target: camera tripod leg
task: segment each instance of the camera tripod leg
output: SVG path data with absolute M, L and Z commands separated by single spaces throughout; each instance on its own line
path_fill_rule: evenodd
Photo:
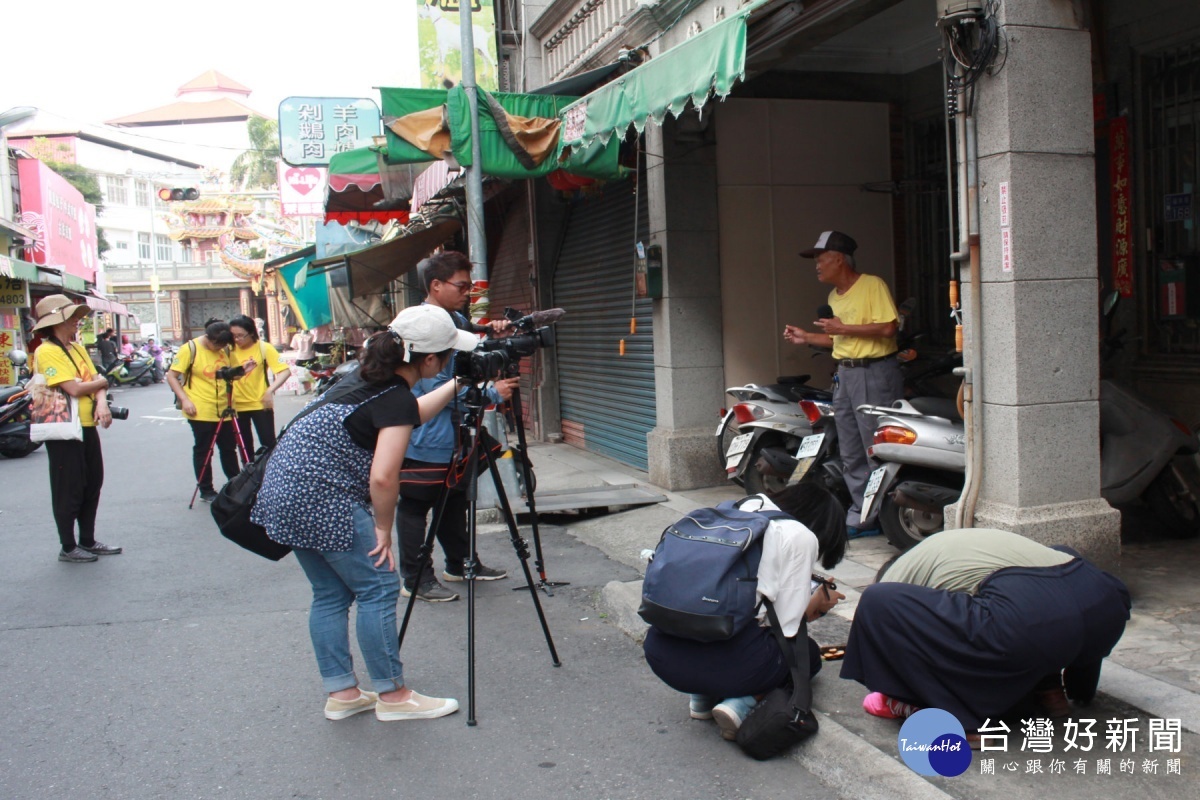
M 529 459 L 527 439 L 522 421 L 523 417 L 520 390 L 518 386 L 513 391 L 511 399 L 514 421 L 517 432 L 518 442 L 519 462 L 526 491 L 530 520 L 531 535 L 534 545 L 534 565 L 538 573 L 539 579 L 536 586 L 550 597 L 554 594 L 553 587 L 569 585 L 569 582 L 549 581 L 547 578 L 540 534 L 539 521 L 536 505 L 531 463 Z M 512 587 L 514 591 L 524 590 L 525 586 Z
M 530 554 L 527 543 L 521 538 L 515 516 L 512 511 L 495 458 L 490 449 L 485 447 L 484 451 L 489 470 L 492 476 L 502 513 L 508 528 L 511 542 L 520 562 L 527 584 L 524 588 L 529 590 L 554 666 L 561 666 L 546 618 L 538 596 L 538 588 L 534 583 L 528 562 Z M 474 530 L 472 529 L 470 557 L 473 561 L 475 557 L 474 538 Z
M 191 510 L 199 493 L 205 472 L 212 470 L 212 459 L 218 435 L 220 431 L 220 420 L 218 426 L 209 444 L 206 457 L 200 473 L 197 478 L 192 497 L 188 505 L 188 509 Z

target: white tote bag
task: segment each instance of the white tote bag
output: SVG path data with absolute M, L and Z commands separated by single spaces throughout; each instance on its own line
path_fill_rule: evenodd
M 69 395 L 59 387 L 49 387 L 46 383 L 45 375 L 37 372 L 31 379 L 29 385 L 31 390 L 32 400 L 30 408 L 30 439 L 34 442 L 57 441 L 81 441 L 83 437 L 81 421 L 79 416 L 78 399 Z

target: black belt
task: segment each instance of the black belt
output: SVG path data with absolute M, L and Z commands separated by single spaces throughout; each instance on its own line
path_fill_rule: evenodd
M 865 367 L 875 363 L 885 361 L 894 358 L 895 352 L 886 356 L 870 358 L 844 359 L 837 360 L 837 364 L 841 367 L 851 367 L 849 368 Z

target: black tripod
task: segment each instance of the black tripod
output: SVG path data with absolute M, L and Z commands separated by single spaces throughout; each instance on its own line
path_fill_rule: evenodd
M 513 547 L 520 561 L 530 593 L 554 666 L 561 666 L 528 563 L 529 553 L 527 544 L 521 537 L 487 436 L 481 432 L 484 395 L 480 387 L 472 386 L 465 395 L 463 416 L 460 425 L 460 437 L 463 444 L 466 489 L 468 500 L 468 554 L 464 562 L 463 576 L 467 586 L 468 694 L 468 726 L 476 726 L 475 707 L 474 637 L 475 615 L 475 584 L 477 564 L 477 538 L 478 470 L 480 457 L 484 458 L 492 477 Z M 425 539 L 419 551 L 415 582 L 431 564 L 434 541 L 442 520 L 450 491 L 449 478 L 454 471 L 455 463 L 451 463 Z M 398 636 L 398 649 L 402 649 L 403 642 L 417 597 L 416 584 L 413 585 Z
M 212 471 L 212 459 L 215 447 L 223 427 L 228 423 L 232 425 L 234 435 L 243 468 L 249 461 L 236 413 L 232 404 L 233 384 L 231 379 L 225 379 L 226 391 L 225 406 L 220 415 L 217 427 L 209 444 L 205 461 L 197 480 L 191 500 L 188 506 L 189 510 L 193 508 L 197 496 L 199 492 L 205 471 Z
M 532 470 L 528 452 L 527 440 L 523 423 L 523 414 L 519 387 L 514 387 L 511 398 L 511 407 L 514 426 L 517 432 L 520 466 L 526 491 L 531 531 L 535 554 L 534 565 L 539 577 L 536 587 L 546 592 L 547 596 L 553 596 L 553 587 L 569 585 L 569 582 L 556 582 L 547 580 L 539 528 L 539 520 L 536 508 Z M 513 587 L 513 591 L 521 591 L 526 586 Z M 516 373 L 505 377 L 517 377 Z

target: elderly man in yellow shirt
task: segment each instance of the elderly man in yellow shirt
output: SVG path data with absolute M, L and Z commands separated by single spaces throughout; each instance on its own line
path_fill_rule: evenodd
M 852 500 L 846 519 L 849 538 L 879 535 L 879 528 L 863 529 L 860 518 L 863 496 L 870 470 L 867 450 L 872 443 L 875 419 L 856 413 L 859 405 L 889 405 L 903 396 L 903 377 L 895 357 L 899 315 L 888 286 L 879 277 L 857 272 L 853 256 L 858 244 L 847 234 L 831 230 L 822 233 L 813 247 L 799 253 L 803 258 L 815 258 L 818 281 L 832 285 L 828 300 L 832 314 L 813 323 L 821 332 L 810 332 L 794 325 L 786 325 L 782 336 L 790 343 L 832 347 L 834 360 L 838 363 L 838 383 L 834 396 L 834 409 L 844 478 Z

